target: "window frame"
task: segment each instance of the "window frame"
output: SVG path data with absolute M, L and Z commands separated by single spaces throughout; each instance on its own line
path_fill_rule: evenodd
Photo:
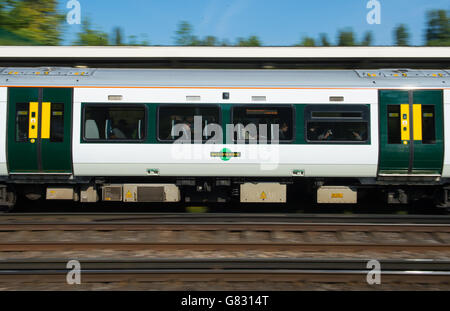
M 242 104 L 232 105 L 230 108 L 230 121 L 234 128 L 235 125 L 234 120 L 234 109 L 237 108 L 251 108 L 266 107 L 271 108 L 269 107 L 280 108 L 291 108 L 292 116 L 292 138 L 289 140 L 279 140 L 278 144 L 291 144 L 295 142 L 296 140 L 296 109 L 295 105 L 291 104 L 277 104 L 270 103 L 266 104 Z M 233 135 L 230 140 L 232 144 L 239 144 L 235 140 Z M 260 144 L 258 139 L 258 144 Z M 269 144 L 268 142 L 265 144 Z
M 386 133 L 387 145 L 401 145 L 402 143 L 401 135 L 402 129 L 400 124 L 401 118 L 401 104 L 396 104 L 387 104 L 386 107 L 386 114 L 387 112 L 386 121 Z M 398 111 L 399 117 L 398 115 L 399 120 L 397 120 L 399 128 L 399 138 L 398 142 L 389 142 L 389 134 L 391 134 L 391 132 L 389 126 L 389 117 L 390 119 L 389 112 L 390 114 L 389 109 L 390 106 L 398 107 Z
M 81 138 L 83 142 L 90 143 L 112 143 L 110 144 L 119 143 L 142 143 L 147 140 L 148 130 L 148 108 L 147 104 L 135 103 L 129 103 L 131 104 L 123 103 L 116 103 L 118 104 L 110 103 L 82 103 L 82 108 L 81 127 L 82 134 Z M 144 118 L 143 122 L 144 126 L 144 133 L 142 139 L 116 139 L 112 140 L 104 139 L 99 139 L 85 138 L 86 107 L 101 107 L 110 108 L 108 107 L 117 108 L 127 108 L 136 107 L 140 108 L 144 107 Z
M 65 114 L 66 106 L 64 102 L 54 102 L 56 103 L 51 103 L 50 114 L 50 134 L 49 141 L 52 143 L 64 143 L 65 137 L 64 138 L 65 128 L 65 118 L 66 118 Z M 62 125 L 63 123 L 62 139 L 61 141 L 57 141 L 52 139 L 52 120 L 54 108 L 54 104 L 61 104 L 63 108 L 62 111 L 63 114 Z
M 316 144 L 357 145 L 366 145 L 371 144 L 371 121 L 370 104 L 307 104 L 304 109 L 304 139 L 307 144 Z M 311 122 L 347 123 L 358 122 L 363 122 L 367 124 L 367 139 L 362 141 L 338 140 L 331 141 L 325 140 L 308 140 L 308 124 Z M 312 111 L 321 111 L 344 112 L 362 112 L 362 118 L 340 118 L 342 119 L 334 118 L 312 118 Z M 317 109 L 326 108 L 323 110 L 317 110 Z
M 160 121 L 160 109 L 165 107 L 174 108 L 178 107 L 182 108 L 191 107 L 218 108 L 218 117 L 219 123 L 217 123 L 221 126 L 223 133 L 223 138 L 225 134 L 222 125 L 222 107 L 218 104 L 198 104 L 188 103 L 184 104 L 180 103 L 169 103 L 167 104 L 158 104 L 156 108 L 156 132 L 155 130 L 156 136 L 156 140 L 160 143 L 173 143 L 177 140 L 162 139 L 161 140 L 159 135 L 160 133 L 159 129 Z M 202 144 L 206 143 L 209 139 L 202 139 Z M 191 144 L 192 144 L 196 143 L 192 141 L 192 136 L 191 138 Z
M 16 102 L 15 105 L 15 111 L 14 130 L 14 135 L 15 135 L 14 139 L 15 143 L 25 143 L 29 142 L 30 138 L 29 137 L 29 129 L 30 109 L 30 103 L 28 102 Z M 17 140 L 18 134 L 18 129 L 17 125 L 18 125 L 17 119 L 17 115 L 18 109 L 17 105 L 21 105 L 22 104 L 28 105 L 27 108 L 28 113 L 27 114 L 27 125 L 26 129 L 27 137 L 25 140 Z
M 434 104 L 422 104 L 421 114 L 422 130 L 422 138 L 421 143 L 424 145 L 433 145 L 437 144 L 437 136 L 436 117 L 436 105 Z M 433 124 L 434 130 L 433 135 L 434 139 L 432 143 L 424 143 L 424 124 L 423 126 L 424 120 L 424 112 L 423 110 L 424 106 L 433 107 Z

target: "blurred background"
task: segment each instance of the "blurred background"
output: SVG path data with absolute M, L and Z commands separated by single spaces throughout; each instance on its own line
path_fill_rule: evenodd
M 209 0 L 183 1 L 179 0 L 159 1 L 137 0 L 117 1 L 93 0 L 0 0 L 0 45 L 76 45 L 111 46 L 126 45 L 147 46 L 170 45 L 199 46 L 417 46 L 450 46 L 450 1 L 446 0 L 348 0 L 344 1 L 304 0 Z

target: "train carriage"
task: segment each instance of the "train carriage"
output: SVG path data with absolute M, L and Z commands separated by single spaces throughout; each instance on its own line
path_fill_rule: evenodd
M 434 198 L 441 207 L 447 204 L 450 172 L 449 131 L 444 124 L 450 120 L 450 71 L 443 69 L 319 70 L 118 69 L 51 67 L 47 68 L 9 67 L 0 70 L 0 149 L 1 205 L 12 206 L 19 194 L 34 199 L 74 200 L 84 202 L 110 201 L 133 202 L 202 202 L 283 203 L 309 196 L 318 203 L 357 203 L 366 190 L 381 192 L 389 203 L 405 203 L 422 198 Z

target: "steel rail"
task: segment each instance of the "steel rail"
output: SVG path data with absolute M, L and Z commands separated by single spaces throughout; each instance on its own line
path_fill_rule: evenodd
M 367 270 L 367 266 L 368 260 L 358 259 L 340 259 L 328 258 L 324 259 L 308 258 L 174 258 L 126 259 L 110 260 L 100 259 L 80 258 L 79 261 L 82 265 L 83 271 L 111 270 L 115 270 L 119 271 L 126 270 L 146 271 L 150 269 L 156 270 L 171 269 L 181 269 L 185 270 L 192 269 L 221 269 L 225 270 L 232 269 L 263 269 L 267 270 L 274 269 L 311 269 L 315 270 L 319 269 L 330 270 Z M 58 258 L 50 258 L 48 259 L 12 259 L 0 260 L 0 274 L 5 273 L 11 273 L 8 271 L 20 271 L 37 270 L 44 271 L 48 270 L 55 271 L 67 271 L 71 269 L 66 269 L 67 260 Z M 379 261 L 382 268 L 391 271 L 407 271 L 412 270 L 435 271 L 450 271 L 450 260 L 422 259 L 386 259 Z
M 36 220 L 54 217 L 79 218 L 86 218 L 93 221 L 160 221 L 164 220 L 175 221 L 189 221 L 193 219 L 197 221 L 212 221 L 214 220 L 231 222 L 234 221 L 250 220 L 256 222 L 272 220 L 280 222 L 357 222 L 380 223 L 413 223 L 418 224 L 425 223 L 450 224 L 450 215 L 405 215 L 383 214 L 302 214 L 276 213 L 146 213 L 98 213 L 6 213 L 0 214 L 0 221 L 32 218 Z
M 436 251 L 450 251 L 450 244 L 424 244 L 384 243 L 296 243 L 252 242 L 248 243 L 244 242 L 227 242 L 223 243 L 211 242 L 130 242 L 123 243 L 111 242 L 80 242 L 63 241 L 61 242 L 0 242 L 0 252 L 19 251 L 62 251 L 103 250 L 126 251 L 149 250 L 157 250 L 161 251 L 178 250 L 213 251 L 246 251 L 250 250 L 269 251 L 314 251 L 318 252 L 325 251 L 347 251 L 351 252 L 362 251 L 392 252 L 407 251 L 415 252 Z
M 152 222 L 148 223 L 144 222 L 121 222 L 111 221 L 98 223 L 94 222 L 52 221 L 54 222 L 22 222 L 0 222 L 0 231 L 21 231 L 25 230 L 36 231 L 50 231 L 54 230 L 73 231 L 95 230 L 102 231 L 154 231 L 159 230 L 182 231 L 215 231 L 224 230 L 231 231 L 235 230 L 240 231 L 295 231 L 322 232 L 338 231 L 389 232 L 450 232 L 450 224 L 399 224 L 379 223 L 375 224 L 371 223 L 299 223 L 277 222 L 249 222 L 243 221 L 238 223 L 218 222 L 168 222 L 156 223 Z
M 106 261 L 94 260 L 81 260 L 81 274 L 84 282 L 110 282 L 127 280 L 140 281 L 171 280 L 185 280 L 218 279 L 238 281 L 248 280 L 257 281 L 267 278 L 271 281 L 290 281 L 307 280 L 341 282 L 355 281 L 364 282 L 370 269 L 366 267 L 368 261 L 360 260 L 307 259 L 201 259 L 158 259 L 129 261 L 125 260 Z M 424 283 L 450 283 L 450 262 L 435 260 L 380 260 L 382 281 L 404 281 Z M 71 269 L 66 269 L 66 260 L 32 261 L 21 261 L 9 260 L 0 262 L 0 282 L 24 279 L 43 282 L 48 281 L 61 281 Z

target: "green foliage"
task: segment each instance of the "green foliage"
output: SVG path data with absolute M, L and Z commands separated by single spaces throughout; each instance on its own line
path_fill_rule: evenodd
M 355 44 L 355 37 L 353 31 L 354 30 L 349 29 L 347 30 L 340 30 L 338 34 L 338 45 L 341 46 L 354 46 Z
M 82 32 L 77 33 L 77 39 L 74 43 L 74 45 L 89 46 L 103 46 L 108 45 L 108 35 L 102 31 L 92 29 L 92 26 L 89 18 L 85 18 L 82 22 Z
M 257 36 L 250 36 L 246 39 L 247 38 L 238 38 L 237 41 L 237 46 L 249 47 L 256 46 L 260 46 L 263 44 Z
M 188 21 L 183 21 L 178 24 L 178 28 L 175 32 L 175 36 L 174 40 L 176 45 L 187 46 L 228 46 L 231 44 L 226 40 L 220 40 L 214 36 L 207 36 L 202 39 L 198 38 L 194 33 L 192 25 Z M 238 38 L 236 45 L 239 46 L 261 46 L 262 44 L 260 40 L 257 36 L 251 36 L 247 38 Z
M 321 33 L 319 38 L 321 46 L 330 46 L 330 42 L 329 42 L 327 34 L 323 33 Z
M 18 39 L 9 39 L 19 44 L 23 42 L 32 42 L 41 45 L 58 45 L 61 41 L 60 37 L 62 28 L 62 23 L 64 20 L 64 15 L 57 13 L 57 0 L 2 0 L 0 6 L 0 28 L 11 34 L 10 38 L 17 36 Z
M 427 13 L 426 43 L 427 45 L 432 46 L 450 46 L 450 12 L 443 10 L 432 10 Z
M 218 39 L 216 37 L 212 36 L 206 36 L 202 41 L 201 39 L 198 45 L 205 46 L 215 46 L 219 45 Z
M 115 27 L 113 31 L 113 45 L 120 46 L 124 44 L 123 41 L 123 30 L 119 27 Z
M 58 0 L 0 0 L 0 45 L 57 45 L 61 43 L 61 36 L 64 29 L 65 14 L 57 11 Z M 139 38 L 134 35 L 129 36 L 127 41 L 123 29 L 115 26 L 109 42 L 107 34 L 100 30 L 93 29 L 90 19 L 84 19 L 82 23 L 82 31 L 77 34 L 77 38 L 72 44 L 81 45 L 150 45 L 147 34 L 141 34 Z M 231 46 L 231 45 L 248 47 L 253 46 L 262 46 L 262 42 L 258 36 L 241 37 L 237 38 L 234 44 L 225 39 L 221 39 L 214 36 L 196 37 L 193 27 L 188 21 L 181 21 L 177 26 L 174 41 L 176 45 L 187 46 Z M 425 33 L 426 45 L 431 46 L 450 46 L 450 11 L 440 9 L 427 12 Z M 368 46 L 373 44 L 373 32 L 366 32 L 360 42 L 356 42 L 355 35 L 352 29 L 342 29 L 337 34 L 337 46 L 353 46 L 357 45 Z M 400 24 L 394 28 L 393 32 L 395 44 L 399 46 L 408 46 L 410 42 L 410 34 L 406 25 Z M 305 35 L 297 46 L 331 46 L 326 33 L 321 33 L 317 39 Z
M 409 41 L 410 35 L 405 24 L 399 24 L 394 30 L 395 44 L 398 46 L 407 46 L 409 45 Z
M 110 44 L 116 46 L 122 46 L 126 45 L 135 46 L 148 46 L 150 41 L 149 42 L 148 35 L 144 33 L 140 34 L 140 38 L 138 41 L 138 36 L 134 35 L 132 35 L 128 36 L 128 42 L 125 42 L 124 38 L 124 34 L 123 30 L 119 27 L 114 27 L 113 32 L 112 38 Z
M 373 35 L 371 31 L 367 31 L 365 34 L 361 43 L 362 46 L 368 46 L 372 45 L 373 39 Z
M 193 35 L 193 29 L 192 25 L 188 22 L 187 21 L 183 21 L 178 24 L 178 28 L 176 31 L 175 44 L 185 46 L 198 45 L 198 41 L 197 37 Z
M 296 46 L 299 46 L 312 47 L 316 45 L 314 39 L 310 37 L 303 37 L 303 38 L 299 45 Z
M 27 38 L 22 37 L 4 29 L 0 28 L 0 45 L 36 45 L 40 44 Z

